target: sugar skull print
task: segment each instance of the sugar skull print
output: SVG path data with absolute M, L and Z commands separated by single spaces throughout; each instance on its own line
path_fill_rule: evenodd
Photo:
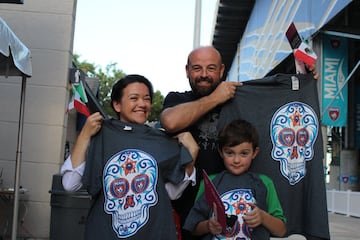
M 105 199 L 104 208 L 105 212 L 112 215 L 112 227 L 119 238 L 126 238 L 133 235 L 146 224 L 149 218 L 149 208 L 153 206 L 157 203 L 158 199 L 156 187 L 158 176 L 158 170 L 156 162 L 150 154 L 139 150 L 129 149 L 117 153 L 110 158 L 105 166 L 103 174 L 103 187 Z
M 272 118 L 270 128 L 270 134 L 273 146 L 271 154 L 273 159 L 280 162 L 280 169 L 283 176 L 288 179 L 290 184 L 294 185 L 300 181 L 306 175 L 306 161 L 310 161 L 314 155 L 314 151 L 313 147 L 317 137 L 319 126 L 316 114 L 310 105 L 300 102 L 291 102 L 280 107 L 275 113 Z
M 221 199 L 224 205 L 226 214 L 233 215 L 237 215 L 237 220 L 232 227 L 227 227 L 226 232 L 221 235 L 216 235 L 213 239 L 239 239 L 244 240 L 251 239 L 251 232 L 247 225 L 244 221 L 242 217 L 244 215 L 252 210 L 248 202 L 256 203 L 253 193 L 251 189 L 236 189 L 226 192 L 221 195 Z

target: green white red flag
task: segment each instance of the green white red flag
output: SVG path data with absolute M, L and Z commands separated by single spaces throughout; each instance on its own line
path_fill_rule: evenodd
M 84 87 L 82 81 L 81 81 L 77 84 L 72 84 L 72 98 L 70 102 L 68 107 L 68 111 L 69 111 L 75 108 L 78 112 L 86 116 L 90 116 L 91 113 L 86 105 L 86 104 L 88 101 Z

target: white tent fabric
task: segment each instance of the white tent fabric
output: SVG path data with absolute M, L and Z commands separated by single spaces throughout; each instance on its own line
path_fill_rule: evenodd
M 19 122 L 18 127 L 18 137 L 16 157 L 15 175 L 14 194 L 13 223 L 12 221 L 12 240 L 15 240 L 17 236 L 17 225 L 19 205 L 19 197 L 20 175 L 22 147 L 22 137 L 24 117 L 24 107 L 26 82 L 26 78 L 32 76 L 32 72 L 31 55 L 29 50 L 16 36 L 4 21 L 0 17 L 0 75 L 9 76 L 21 76 L 22 80 L 20 106 Z
M 23 74 L 28 77 L 32 76 L 32 72 L 31 55 L 29 50 L 18 38 L 8 26 L 4 20 L 0 17 L 0 51 L 1 55 L 0 70 L 1 75 L 10 76 L 20 76 Z

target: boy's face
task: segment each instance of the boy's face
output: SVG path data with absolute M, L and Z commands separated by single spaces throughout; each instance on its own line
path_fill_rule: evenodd
M 231 147 L 226 146 L 221 149 L 220 154 L 224 160 L 224 164 L 227 170 L 231 173 L 235 175 L 239 175 L 247 171 L 249 168 L 253 159 L 255 158 L 259 151 L 258 147 L 254 150 L 252 143 L 246 142 L 245 142 L 238 145 Z

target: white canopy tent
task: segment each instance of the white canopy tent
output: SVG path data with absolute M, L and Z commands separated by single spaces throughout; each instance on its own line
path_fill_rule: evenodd
M 4 21 L 0 17 L 0 75 L 7 77 L 10 76 L 18 76 L 22 77 L 21 95 L 20 102 L 20 110 L 18 128 L 18 137 L 16 157 L 15 175 L 14 192 L 14 205 L 13 212 L 12 235 L 12 239 L 15 240 L 17 233 L 17 226 L 19 199 L 20 176 L 21 160 L 21 149 L 23 128 L 24 116 L 24 107 L 26 83 L 27 77 L 32 77 L 32 72 L 31 55 L 29 49 L 21 42 Z

